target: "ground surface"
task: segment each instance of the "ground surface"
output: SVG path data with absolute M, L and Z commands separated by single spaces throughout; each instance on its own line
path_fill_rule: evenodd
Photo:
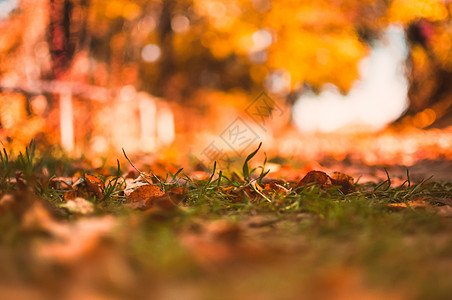
M 283 168 L 277 173 L 265 174 L 260 168 L 254 171 L 249 167 L 252 154 L 238 171 L 202 170 L 185 173 L 167 165 L 167 178 L 163 170 L 153 173 L 145 167 L 125 173 L 114 167 L 94 170 L 69 160 L 64 162 L 49 158 L 34 158 L 31 147 L 17 157 L 2 155 L 0 203 L 0 257 L 2 264 L 0 275 L 0 299 L 383 299 L 449 299 L 452 289 L 452 186 L 449 174 L 451 164 L 447 161 L 423 161 L 412 167 L 408 175 L 404 166 L 387 166 L 388 175 L 382 167 L 370 167 L 354 162 L 324 162 L 321 166 L 329 175 L 319 172 L 305 177 L 306 170 L 291 169 L 302 181 L 281 180 L 289 171 Z M 328 171 L 338 170 L 360 178 L 359 184 L 351 184 L 352 178 Z M 431 174 L 435 178 L 425 181 Z

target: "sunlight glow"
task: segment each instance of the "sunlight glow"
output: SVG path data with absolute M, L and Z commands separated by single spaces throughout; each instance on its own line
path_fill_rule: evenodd
M 72 96 L 70 92 L 60 94 L 60 122 L 61 140 L 61 144 L 63 148 L 70 153 L 74 150 L 74 134 L 73 119 L 73 115 Z
M 163 107 L 165 108 L 161 108 L 158 112 L 157 119 L 157 134 L 159 141 L 161 141 L 164 145 L 168 145 L 172 143 L 174 140 L 175 136 L 175 132 L 174 117 L 172 111 L 168 108 Z
M 135 98 L 136 93 L 136 89 L 131 85 L 126 85 L 120 89 L 120 99 L 122 99 L 124 101 L 130 101 Z
M 341 95 L 333 85 L 326 85 L 323 91 L 318 96 L 311 93 L 304 94 L 297 100 L 293 111 L 294 121 L 300 130 L 306 132 L 332 132 L 342 128 L 346 128 L 352 131 L 373 130 L 378 130 L 397 118 L 407 108 L 407 96 L 408 84 L 405 73 L 404 64 L 407 54 L 407 49 L 403 27 L 392 25 L 385 32 L 382 40 L 377 42 L 371 51 L 371 55 L 362 61 L 360 67 L 361 81 L 357 82 L 347 95 Z
M 8 0 L 6 1 L 0 1 L 0 19 L 8 17 L 9 13 L 14 10 L 17 6 L 18 4 L 17 0 Z
M 145 93 L 139 93 L 138 95 L 140 120 L 141 136 L 140 138 L 141 150 L 146 151 L 151 151 L 155 149 L 156 138 L 156 118 L 157 110 L 155 102 L 152 97 Z

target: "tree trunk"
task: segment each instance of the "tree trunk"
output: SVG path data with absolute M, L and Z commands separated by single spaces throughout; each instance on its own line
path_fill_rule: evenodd
M 159 39 L 161 50 L 161 56 L 159 64 L 159 76 L 157 88 L 156 92 L 157 96 L 165 97 L 167 93 L 168 85 L 170 79 L 174 72 L 173 41 L 173 32 L 171 26 L 171 22 L 175 1 L 173 0 L 166 0 L 162 2 L 162 6 L 163 5 L 158 29 L 159 31 Z

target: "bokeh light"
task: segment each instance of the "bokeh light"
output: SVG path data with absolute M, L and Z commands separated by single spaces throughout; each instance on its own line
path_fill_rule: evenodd
M 161 53 L 160 47 L 158 45 L 154 44 L 149 44 L 145 46 L 144 46 L 141 52 L 141 55 L 144 61 L 145 60 L 147 62 L 153 62 L 157 61 L 160 57 Z

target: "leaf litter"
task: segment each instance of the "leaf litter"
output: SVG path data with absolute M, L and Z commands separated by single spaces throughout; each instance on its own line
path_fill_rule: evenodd
M 24 177 L 19 181 L 2 179 L 12 184 L 0 193 L 0 216 L 5 220 L 0 225 L 4 232 L 1 237 L 2 244 L 9 245 L 21 240 L 29 255 L 30 264 L 56 264 L 70 272 L 104 263 L 104 253 L 108 252 L 108 268 L 128 273 L 127 279 L 116 274 L 115 287 L 106 288 L 131 296 L 143 295 L 147 289 L 136 290 L 139 282 L 154 272 L 175 280 L 187 272 L 206 272 L 205 283 L 214 283 L 216 277 L 232 284 L 236 281 L 227 278 L 227 272 L 244 272 L 244 268 L 270 268 L 276 272 L 294 272 L 297 264 L 303 271 L 288 282 L 307 276 L 319 268 L 330 268 L 329 256 L 340 262 L 352 262 L 368 279 L 386 272 L 392 247 L 407 249 L 394 237 L 407 234 L 431 232 L 427 239 L 435 239 L 435 232 L 451 226 L 447 219 L 451 214 L 450 196 L 452 189 L 451 184 L 423 181 L 415 183 L 408 178 L 396 187 L 387 172 L 387 179 L 379 183 L 357 184 L 353 177 L 342 173 L 311 170 L 305 174 L 290 175 L 301 180 L 283 180 L 266 171 L 265 165 L 260 169 L 249 167 L 249 163 L 261 146 L 244 161 L 242 172 L 216 170 L 216 164 L 211 173 L 196 171 L 187 175 L 180 169 L 172 167 L 173 173 L 168 178 L 156 176 L 152 171 L 144 172 L 135 167 L 133 172 L 120 173 L 119 161 L 114 175 L 84 175 L 48 178 L 48 184 L 29 186 L 37 180 Z M 397 267 L 406 272 L 416 272 L 410 260 L 417 261 L 422 257 L 426 266 L 432 262 L 427 259 L 427 252 L 419 251 L 411 256 L 397 256 Z M 380 267 L 375 267 L 365 259 L 371 252 Z M 101 281 L 108 286 L 108 270 L 104 273 L 99 269 Z M 366 228 L 375 237 L 367 242 L 362 228 Z M 388 244 L 388 250 L 371 250 L 379 243 Z M 421 274 L 414 273 L 417 280 L 428 280 Z M 334 283 L 326 283 L 326 289 L 334 290 Z M 428 275 L 434 278 L 439 275 L 432 269 Z M 166 290 L 166 283 L 160 281 L 159 287 Z M 377 286 L 387 286 L 377 280 Z M 439 252 L 447 250 L 439 248 L 434 250 Z M 331 255 L 331 246 L 336 250 Z M 91 266 L 82 263 L 89 261 Z M 284 172 L 289 173 L 286 165 Z

